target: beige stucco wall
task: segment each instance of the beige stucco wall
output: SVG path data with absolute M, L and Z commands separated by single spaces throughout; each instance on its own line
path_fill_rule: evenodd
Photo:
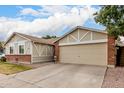
M 97 44 L 88 44 L 82 45 L 66 46 L 61 46 L 60 49 L 60 57 L 59 61 L 62 63 L 70 63 L 81 64 L 96 65 L 107 65 L 107 43 L 101 43 Z
M 54 47 L 50 45 L 46 45 L 42 44 L 34 43 L 32 48 L 33 48 L 32 52 L 33 50 L 32 54 L 33 52 L 32 57 L 32 63 L 42 62 L 49 61 L 53 61 L 54 51 Z
M 66 36 L 64 38 L 59 41 L 59 44 L 62 44 L 62 43 L 72 43 L 72 42 L 76 42 L 76 41 L 84 42 L 84 41 L 90 41 L 92 39 L 93 40 L 107 39 L 107 34 L 96 32 L 95 31 L 82 30 L 82 29 L 78 29 L 73 32 L 72 33 Z M 84 35 L 85 35 L 85 36 Z M 83 36 L 84 36 L 84 37 Z M 83 38 L 82 37 L 83 37 Z M 82 39 L 81 39 L 82 38 Z
M 98 33 L 97 31 L 97 33 L 93 33 L 93 40 L 103 39 L 107 39 L 107 34 Z
M 25 53 L 23 54 L 31 54 L 31 41 L 28 40 L 24 38 L 17 35 L 13 36 L 10 40 L 5 46 L 5 53 L 6 55 L 10 55 L 10 46 L 13 46 L 14 50 L 14 53 L 12 54 L 18 55 L 19 53 L 19 45 L 24 45 L 24 49 Z

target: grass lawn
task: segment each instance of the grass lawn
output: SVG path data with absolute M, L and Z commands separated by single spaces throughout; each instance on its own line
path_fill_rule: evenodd
M 0 62 L 0 73 L 5 74 L 7 75 L 16 73 L 24 71 L 31 69 L 31 67 L 20 65 L 9 63 L 8 63 L 4 62 L 6 63 Z

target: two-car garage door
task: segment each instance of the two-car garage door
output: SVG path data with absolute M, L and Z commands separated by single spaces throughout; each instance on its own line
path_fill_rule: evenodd
M 72 45 L 60 46 L 60 54 L 59 54 L 60 56 L 59 61 L 62 63 L 71 63 L 82 64 L 97 65 L 107 65 L 107 43 L 99 43 L 95 44 L 84 44 L 86 45 L 82 44 Z

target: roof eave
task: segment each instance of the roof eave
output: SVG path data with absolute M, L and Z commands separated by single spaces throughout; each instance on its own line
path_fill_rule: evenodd
M 35 41 L 32 41 L 33 43 L 37 43 L 41 44 L 50 45 L 54 46 L 54 44 L 48 43 L 39 42 Z
M 49 43 L 39 42 L 31 40 L 31 39 L 21 35 L 21 34 L 14 32 L 6 41 L 4 44 L 4 47 L 14 35 L 17 35 L 21 37 L 31 41 L 35 43 L 39 43 L 49 45 L 55 45 L 51 43 Z

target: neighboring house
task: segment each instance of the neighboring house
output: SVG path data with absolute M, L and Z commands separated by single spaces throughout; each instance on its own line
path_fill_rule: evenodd
M 28 64 L 42 62 L 53 61 L 54 55 L 54 46 L 51 41 L 49 41 L 45 39 L 39 38 L 32 36 L 27 35 L 15 32 L 15 33 L 12 34 L 5 43 L 5 52 L 7 60 L 11 62 L 17 62 L 26 63 Z
M 116 65 L 119 66 L 124 66 L 124 36 L 119 36 L 116 41 L 116 47 L 117 51 L 116 52 L 117 56 L 116 59 L 117 57 L 116 61 Z
M 104 31 L 97 30 L 95 29 L 91 29 L 83 27 L 77 26 L 77 27 L 73 29 L 68 33 L 67 33 L 55 42 L 56 50 L 55 54 L 57 57 L 57 61 L 61 63 L 68 63 L 81 64 L 96 65 L 107 66 L 108 64 L 108 45 L 107 47 L 108 40 L 108 36 L 106 32 Z

